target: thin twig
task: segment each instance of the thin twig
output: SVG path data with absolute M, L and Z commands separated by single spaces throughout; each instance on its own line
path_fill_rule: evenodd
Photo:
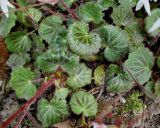
M 60 0 L 60 1 L 66 10 L 70 13 L 72 18 L 76 20 L 79 20 L 79 18 L 73 10 L 71 10 L 63 0 Z
M 36 120 L 29 111 L 26 110 L 26 114 L 29 119 L 32 123 L 34 127 L 35 128 L 41 128 L 41 127 Z

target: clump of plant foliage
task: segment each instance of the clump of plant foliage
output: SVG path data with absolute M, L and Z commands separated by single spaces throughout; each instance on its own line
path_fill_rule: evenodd
M 154 71 L 155 67 L 160 68 L 160 52 L 156 52 L 160 46 L 156 44 L 155 37 L 156 39 L 160 29 L 149 33 L 149 30 L 159 17 L 160 10 L 155 7 L 155 3 L 151 3 L 153 9 L 150 16 L 145 16 L 143 11 L 136 12 L 132 10 L 135 6 L 138 0 L 87 0 L 82 3 L 77 0 L 58 0 L 55 4 L 49 1 L 39 5 L 32 6 L 40 1 L 13 0 L 12 3 L 16 3 L 14 8 L 9 8 L 9 18 L 2 13 L 0 17 L 0 35 L 3 39 L 10 54 L 10 56 L 6 63 L 7 63 L 11 70 L 11 74 L 9 78 L 9 87 L 14 90 L 18 98 L 28 100 L 23 108 L 19 112 L 24 112 L 25 108 L 29 109 L 30 105 L 40 98 L 37 104 L 37 111 L 36 115 L 38 120 L 42 123 L 43 127 L 48 127 L 60 122 L 69 117 L 72 113 L 87 118 L 96 116 L 98 109 L 98 102 L 95 97 L 88 89 L 92 87 L 101 86 L 105 87 L 104 93 L 112 93 L 119 94 L 128 92 L 133 89 L 136 85 L 145 92 L 147 96 L 153 99 L 160 94 L 159 84 L 153 82 L 159 80 L 151 73 L 155 72 L 159 75 L 159 71 Z M 126 98 L 125 112 L 140 112 L 144 106 L 141 99 L 139 99 L 140 93 L 133 93 Z M 41 97 L 44 92 L 51 93 L 52 97 Z M 54 89 L 49 89 L 50 86 L 54 85 Z M 6 123 L 1 126 L 6 126 Z M 147 83 L 151 81 L 154 83 Z

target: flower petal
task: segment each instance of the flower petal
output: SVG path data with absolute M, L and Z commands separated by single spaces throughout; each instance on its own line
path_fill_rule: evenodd
M 148 32 L 150 33 L 158 29 L 159 27 L 160 29 L 160 18 L 157 19 L 157 20 L 149 30 Z
M 142 0 L 144 5 L 144 7 L 146 11 L 148 14 L 149 15 L 151 15 L 150 5 L 149 0 Z
M 139 0 L 136 6 L 136 11 L 140 10 L 143 6 L 144 2 L 143 4 L 143 0 Z

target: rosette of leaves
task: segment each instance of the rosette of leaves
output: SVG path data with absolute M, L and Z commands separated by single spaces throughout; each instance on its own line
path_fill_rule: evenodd
M 15 25 L 15 23 L 17 19 L 16 15 L 13 13 L 11 13 L 8 18 L 4 15 L 1 15 L 0 18 L 0 27 L 1 25 L 0 32 L 0 36 L 4 38 L 5 37 L 9 34 L 11 30 Z
M 82 115 L 86 117 L 95 116 L 97 112 L 98 106 L 96 100 L 93 95 L 83 91 L 77 91 L 79 92 L 75 92 L 72 96 L 70 101 L 70 105 L 73 112 L 78 115 L 82 114 Z
M 145 20 L 145 28 L 147 32 L 149 31 L 152 26 L 157 20 L 160 16 L 160 10 L 158 7 L 157 9 L 153 9 L 151 12 L 152 15 L 151 16 L 147 16 Z M 158 29 L 157 29 L 151 33 L 149 34 L 154 37 L 159 33 L 160 29 L 159 27 Z
M 106 10 L 110 7 L 116 7 L 117 5 L 117 3 L 115 1 L 111 0 L 98 0 L 99 1 L 97 1 L 99 5 L 100 3 L 101 8 L 104 10 Z
M 132 88 L 134 85 L 130 79 L 129 81 L 129 78 L 124 72 L 120 70 L 120 68 L 116 65 L 111 64 L 111 66 L 110 64 L 106 72 L 106 87 L 107 91 L 114 93 L 118 93 L 127 92 L 132 89 Z
M 62 20 L 60 16 L 49 16 L 43 20 L 40 24 L 39 31 L 38 29 L 39 34 L 41 37 L 43 39 L 49 44 L 56 39 L 59 33 L 65 30 L 65 28 L 62 24 Z
M 7 37 L 5 40 L 5 41 L 7 45 L 7 49 L 11 52 L 18 53 L 22 52 L 26 52 L 30 51 L 32 44 L 32 42 L 29 37 L 27 33 L 23 31 L 22 32 L 18 31 L 19 32 L 14 32 L 12 33 L 8 36 Z
M 17 18 L 18 21 L 26 27 L 31 27 L 35 26 L 36 28 L 35 24 L 36 24 L 40 21 L 42 17 L 42 13 L 39 9 L 33 8 L 27 8 L 29 9 L 25 11 L 21 11 L 21 10 L 16 12 Z
M 39 103 L 38 104 L 38 109 L 37 114 L 38 120 L 40 120 L 43 125 L 43 127 L 49 127 L 49 126 L 59 122 L 62 121 L 63 118 L 67 117 L 69 113 L 68 110 L 68 106 L 65 100 L 61 100 L 53 98 L 50 102 L 46 99 L 41 99 Z
M 18 98 L 25 98 L 26 100 L 30 98 L 34 95 L 36 91 L 36 87 L 32 82 L 32 80 L 34 79 L 34 75 L 33 71 L 32 73 L 30 69 L 21 67 L 19 68 L 18 68 L 12 71 L 11 76 L 11 78 L 10 83 L 13 90 L 15 90 L 16 94 Z
M 116 24 L 118 26 L 126 26 L 133 22 L 134 20 L 134 16 L 132 10 L 130 6 L 119 5 L 118 7 L 114 8 L 113 7 L 113 12 L 111 16 L 113 20 L 114 24 Z
M 98 53 L 101 46 L 101 39 L 97 33 L 95 32 L 89 32 L 89 28 L 87 24 L 84 22 L 79 22 L 77 21 L 75 22 L 71 25 L 69 26 L 68 35 L 68 42 L 71 50 L 79 55 L 85 56 L 86 54 L 86 56 L 91 55 Z
M 91 21 L 96 24 L 99 24 L 102 20 L 103 22 L 103 15 L 101 7 L 98 3 L 94 2 L 86 2 L 86 3 L 80 6 L 78 10 L 78 14 L 81 19 L 86 22 L 91 22 Z
M 74 65 L 78 63 L 79 59 L 79 57 L 69 52 L 64 51 L 66 50 L 60 49 L 62 50 L 58 49 L 57 50 L 53 49 L 53 50 L 50 49 L 48 50 L 41 55 L 37 57 L 36 64 L 40 70 L 41 69 L 44 72 L 52 72 L 56 71 L 58 67 L 62 68 L 65 71 L 67 71 L 71 69 Z
M 117 61 L 121 59 L 127 54 L 129 47 L 129 39 L 126 33 L 126 32 L 119 28 L 111 25 L 107 25 L 105 26 L 104 26 L 98 29 L 98 31 L 102 40 L 102 45 L 106 47 L 105 48 L 104 55 L 107 60 L 111 62 L 113 62 Z
M 144 33 L 143 29 L 138 23 L 134 22 L 129 25 L 125 27 L 125 31 L 126 31 L 129 37 L 130 41 L 129 44 L 130 42 L 129 49 L 130 47 L 130 51 L 132 51 L 138 48 L 139 47 L 144 47 L 144 44 L 142 43 L 144 39 L 143 34 Z
M 149 80 L 151 76 L 151 72 L 152 72 L 151 70 L 154 64 L 154 58 L 153 54 L 149 49 L 141 47 L 138 48 L 138 49 L 129 54 L 129 56 L 127 60 L 125 61 L 124 66 L 125 72 L 129 75 L 132 80 L 136 80 L 138 83 L 143 85 L 143 84 Z
M 78 64 L 74 67 L 73 68 L 73 69 L 68 72 L 69 76 L 67 79 L 67 85 L 73 89 L 75 90 L 79 88 L 83 87 L 91 83 L 92 74 L 92 70 L 85 65 L 86 64 Z
M 30 57 L 29 54 L 25 53 L 14 53 L 12 54 L 11 54 L 7 62 L 8 65 L 13 69 L 23 66 L 28 62 L 30 61 Z

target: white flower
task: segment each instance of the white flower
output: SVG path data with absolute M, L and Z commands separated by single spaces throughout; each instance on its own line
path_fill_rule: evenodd
M 4 14 L 8 17 L 9 17 L 8 11 L 8 7 L 14 8 L 14 6 L 7 0 L 0 0 L 0 6 Z
M 150 5 L 149 0 L 139 0 L 136 6 L 136 11 L 140 10 L 144 5 L 144 7 L 145 9 L 148 14 L 151 15 Z
M 159 27 L 160 29 L 160 18 L 158 18 L 154 24 L 152 26 L 148 32 L 150 33 L 158 29 Z

